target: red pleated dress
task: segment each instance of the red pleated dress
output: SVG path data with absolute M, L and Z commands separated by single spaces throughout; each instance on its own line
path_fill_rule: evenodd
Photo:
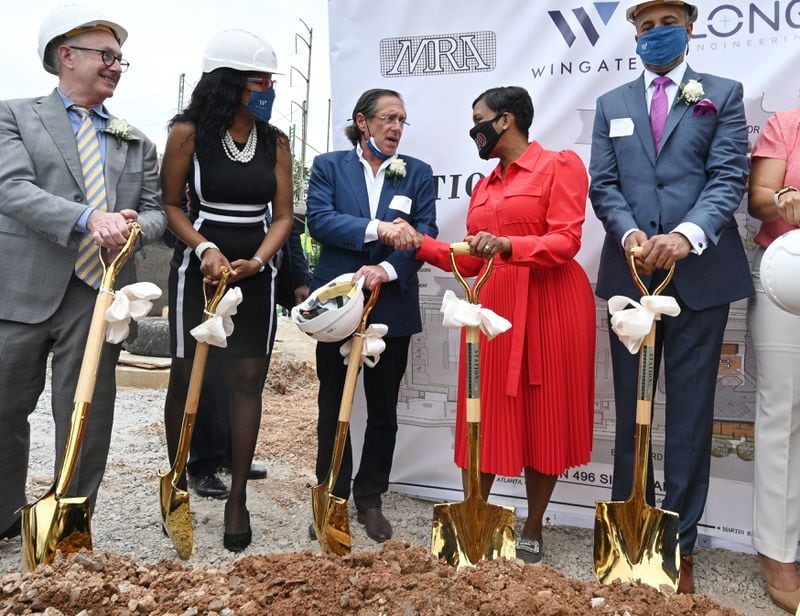
M 512 254 L 496 256 L 493 271 L 479 294 L 479 303 L 509 320 L 513 328 L 490 341 L 480 334 L 481 472 L 517 477 L 525 466 L 552 475 L 589 462 L 592 444 L 594 402 L 595 308 L 593 294 L 586 274 L 574 258 L 580 246 L 588 186 L 587 172 L 580 158 L 572 151 L 549 152 L 533 141 L 518 160 L 509 165 L 504 179 L 500 165 L 474 188 L 467 216 L 467 235 L 483 231 L 510 238 Z M 454 459 L 461 468 L 467 467 L 466 419 L 464 359 L 466 343 L 462 332 Z M 449 244 L 426 237 L 416 257 L 450 272 Z M 459 270 L 465 276 L 477 276 L 487 263 L 484 259 L 465 255 L 457 259 Z

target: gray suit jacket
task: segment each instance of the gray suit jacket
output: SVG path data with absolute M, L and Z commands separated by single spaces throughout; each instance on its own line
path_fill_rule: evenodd
M 701 256 L 691 254 L 677 264 L 674 285 L 682 300 L 692 309 L 699 310 L 728 303 L 753 294 L 752 282 L 734 214 L 743 196 L 748 172 L 746 124 L 741 83 L 710 75 L 697 73 L 687 66 L 684 80 L 695 79 L 701 82 L 707 99 L 717 106 L 715 115 L 694 115 L 694 106 L 678 102 L 670 108 L 660 152 L 656 154 L 646 106 L 644 76 L 604 94 L 597 100 L 589 172 L 591 176 L 590 197 L 595 211 L 606 230 L 596 289 L 597 296 L 605 298 L 619 293 L 636 298 L 639 294 L 632 282 L 621 242 L 625 231 L 636 227 L 650 236 L 671 231 L 682 222 L 692 222 L 703 228 L 710 243 Z M 609 133 L 610 121 L 630 117 L 634 125 L 633 135 L 610 138 Z
M 0 279 L 3 289 L 0 295 L 0 319 L 26 323 L 39 323 L 50 317 L 59 305 L 71 276 L 81 236 L 74 232 L 74 225 L 86 207 L 83 177 L 74 136 L 66 111 L 56 90 L 43 98 L 0 101 Z M 141 132 L 134 130 L 136 140 L 122 141 L 118 148 L 114 137 L 106 135 L 105 181 L 109 211 L 128 209 L 138 210 L 145 242 L 160 239 L 166 223 L 159 188 L 156 148 Z M 136 280 L 132 258 L 118 277 L 118 288 Z

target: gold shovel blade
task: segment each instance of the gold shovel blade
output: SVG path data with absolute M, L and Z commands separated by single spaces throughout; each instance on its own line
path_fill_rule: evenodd
M 463 567 L 476 565 L 480 560 L 492 560 L 500 557 L 509 558 L 516 558 L 515 534 L 514 529 L 515 519 L 513 507 L 488 504 L 479 497 L 474 497 L 460 503 L 434 505 L 431 545 L 431 552 L 438 558 L 459 569 Z
M 193 546 L 193 533 L 189 493 L 176 487 L 172 470 L 160 476 L 160 500 L 163 528 L 173 544 L 180 559 L 185 560 L 191 557 Z
M 24 506 L 21 511 L 22 528 L 21 526 L 23 564 L 26 570 L 33 571 L 38 565 L 51 563 L 59 550 L 64 554 L 78 551 L 83 548 L 92 550 L 92 543 L 90 522 L 91 512 L 88 497 L 57 498 L 53 489 L 50 492 L 31 505 Z
M 333 553 L 339 555 L 346 555 L 351 552 L 352 544 L 352 539 L 349 528 L 349 522 L 347 504 L 345 500 L 330 494 L 327 481 L 312 488 L 312 506 L 315 530 L 320 545 L 324 553 Z
M 645 503 L 629 501 L 598 502 L 596 508 L 593 551 L 595 572 L 599 582 L 609 584 L 617 580 L 624 582 L 638 581 L 659 589 L 664 586 L 677 590 L 680 564 L 679 555 L 679 517 L 677 513 L 656 508 Z

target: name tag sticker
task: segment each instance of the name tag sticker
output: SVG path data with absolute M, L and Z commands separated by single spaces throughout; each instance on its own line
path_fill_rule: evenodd
M 634 131 L 634 124 L 632 118 L 618 118 L 616 119 L 611 119 L 609 129 L 609 137 L 614 138 L 616 137 L 629 136 L 633 135 Z

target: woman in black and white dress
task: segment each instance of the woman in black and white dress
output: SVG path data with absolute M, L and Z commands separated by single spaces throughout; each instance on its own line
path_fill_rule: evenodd
M 230 270 L 229 286 L 239 286 L 244 298 L 233 318 L 234 330 L 224 350 L 229 391 L 233 451 L 231 489 L 225 508 L 224 544 L 227 549 L 240 552 L 252 541 L 246 501 L 246 483 L 256 444 L 262 409 L 262 392 L 276 327 L 274 280 L 277 270 L 274 258 L 290 233 L 292 221 L 291 156 L 286 136 L 268 123 L 274 98 L 275 55 L 269 43 L 260 36 L 243 30 L 224 30 L 210 40 L 203 59 L 203 74 L 194 91 L 188 107 L 173 118 L 162 164 L 162 191 L 169 227 L 177 238 L 169 279 L 172 366 L 165 407 L 165 421 L 170 461 L 175 457 L 196 341 L 188 332 L 203 321 L 203 284 L 218 281 L 222 266 Z M 187 187 L 189 207 L 184 209 Z

